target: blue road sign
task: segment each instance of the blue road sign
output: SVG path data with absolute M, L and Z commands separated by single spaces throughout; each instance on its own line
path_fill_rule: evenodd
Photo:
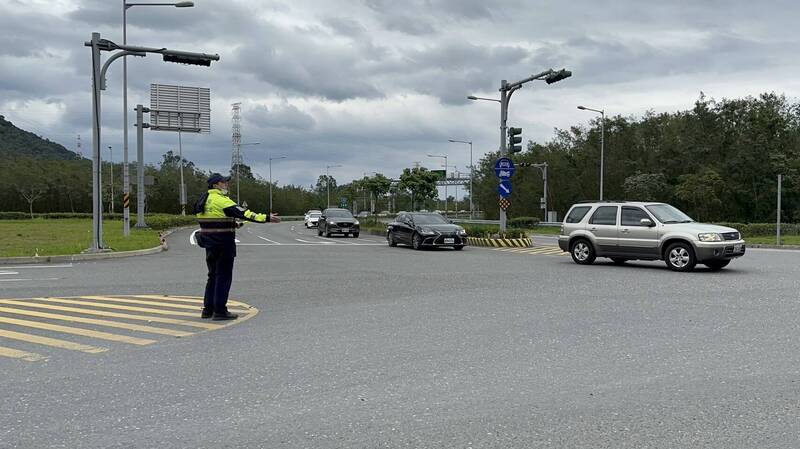
M 501 180 L 498 186 L 498 192 L 502 198 L 506 198 L 510 196 L 512 192 L 512 185 L 510 180 Z
M 498 159 L 495 164 L 495 172 L 497 177 L 503 180 L 510 179 L 514 175 L 515 171 L 515 166 L 513 161 L 509 158 L 504 157 Z

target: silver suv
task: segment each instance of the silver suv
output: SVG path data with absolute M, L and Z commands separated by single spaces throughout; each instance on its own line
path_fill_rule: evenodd
M 697 223 L 679 209 L 663 203 L 627 202 L 587 202 L 573 205 L 562 224 L 559 237 L 559 246 L 564 251 L 569 251 L 574 261 L 579 264 L 592 264 L 597 257 L 608 257 L 618 265 L 630 260 L 664 260 L 667 266 L 674 271 L 691 271 L 698 262 L 704 264 L 712 270 L 720 270 L 729 264 L 731 260 L 745 254 L 745 243 L 737 229 L 714 225 Z

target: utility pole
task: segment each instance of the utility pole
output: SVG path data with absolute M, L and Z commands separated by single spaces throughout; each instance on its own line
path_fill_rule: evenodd
M 777 199 L 777 216 L 776 237 L 776 241 L 777 245 L 781 245 L 781 205 L 782 183 L 782 176 L 780 173 L 778 176 Z
M 239 185 L 239 168 L 242 162 L 240 150 L 241 144 L 241 118 L 240 114 L 241 106 L 241 102 L 232 103 L 232 168 L 235 168 L 236 182 L 236 199 L 237 203 L 241 203 Z
M 329 169 L 331 168 L 340 167 L 343 165 L 337 164 L 335 165 L 327 165 L 326 168 L 326 178 L 327 200 L 327 208 L 330 208 L 330 180 Z
M 542 171 L 544 188 L 543 186 L 543 195 L 540 208 L 541 206 L 544 210 L 544 222 L 548 222 L 548 209 L 547 205 L 548 193 L 548 164 L 549 163 L 545 162 L 540 164 L 533 164 L 531 165 L 538 168 Z
M 113 164 L 113 153 L 112 146 L 109 145 L 108 147 L 110 154 L 110 209 L 110 213 L 113 214 L 114 212 L 114 187 Z
M 137 129 L 137 219 L 136 228 L 147 228 L 144 212 L 145 206 L 145 197 L 143 147 L 143 132 L 144 128 L 149 128 L 149 124 L 144 123 L 144 114 L 149 113 L 149 109 L 140 104 L 136 105 Z
M 180 200 L 181 212 L 182 216 L 186 216 L 186 195 L 184 177 L 184 160 L 182 156 L 182 149 L 181 132 L 182 131 L 178 130 L 179 144 L 179 151 L 180 173 Z

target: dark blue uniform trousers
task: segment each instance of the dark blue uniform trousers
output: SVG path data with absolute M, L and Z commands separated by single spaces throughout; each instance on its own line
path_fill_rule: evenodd
M 226 304 L 228 300 L 229 293 L 232 282 L 233 268 L 235 256 L 235 247 L 228 249 L 225 245 L 220 247 L 206 248 L 206 259 L 208 270 L 208 278 L 205 290 L 204 301 L 204 309 L 208 311 L 212 311 L 216 313 L 225 313 L 227 310 Z

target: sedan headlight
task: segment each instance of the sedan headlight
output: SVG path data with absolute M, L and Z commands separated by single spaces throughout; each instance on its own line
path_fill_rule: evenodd
M 716 242 L 721 241 L 723 240 L 721 235 L 717 233 L 701 233 L 699 234 L 698 235 L 698 239 L 702 242 Z
M 332 221 L 330 221 L 326 224 L 331 225 L 336 225 L 336 222 Z
M 433 229 L 423 228 L 419 232 L 423 235 L 434 235 L 435 233 L 435 231 L 431 230 Z
M 467 233 L 465 229 L 459 229 L 458 231 L 458 235 L 463 236 L 467 235 Z
M 355 225 L 359 225 L 361 223 L 357 220 L 354 220 L 353 224 Z

